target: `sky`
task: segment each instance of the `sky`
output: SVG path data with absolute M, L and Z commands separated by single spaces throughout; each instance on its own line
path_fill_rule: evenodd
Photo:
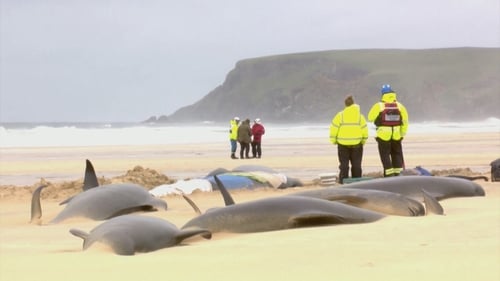
M 275 0 L 209 0 L 0 0 L 0 122 L 139 122 L 151 116 L 168 115 L 180 108 L 194 103 L 223 83 L 227 74 L 239 60 L 281 54 L 348 49 L 392 48 L 417 49 L 459 47 L 500 47 L 500 0 Z

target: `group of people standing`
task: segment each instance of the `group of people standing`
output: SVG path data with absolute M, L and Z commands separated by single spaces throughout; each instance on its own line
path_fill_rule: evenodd
M 262 137 L 265 133 L 265 129 L 261 122 L 260 118 L 256 118 L 252 126 L 250 126 L 250 121 L 248 118 L 240 123 L 240 117 L 234 117 L 230 122 L 230 126 L 229 135 L 231 146 L 231 159 L 239 159 L 236 156 L 237 147 L 237 143 L 241 144 L 240 145 L 240 159 L 258 158 L 262 158 L 262 146 L 261 148 Z M 250 157 L 250 146 L 252 153 L 252 157 Z
M 404 168 L 404 162 L 402 146 L 402 141 L 408 129 L 408 114 L 404 105 L 397 101 L 397 95 L 388 83 L 381 87 L 381 99 L 373 105 L 368 113 L 367 120 L 361 112 L 360 106 L 356 104 L 352 95 L 347 96 L 344 101 L 345 108 L 334 116 L 330 125 L 330 142 L 338 147 L 339 173 L 339 182 L 343 183 L 344 178 L 349 178 L 349 167 L 352 179 L 362 177 L 362 168 L 363 148 L 368 138 L 368 131 L 367 122 L 373 122 L 376 127 L 376 138 L 380 159 L 382 163 L 384 177 L 395 176 L 399 175 Z M 231 145 L 231 158 L 236 159 L 237 144 L 240 143 L 240 159 L 257 158 L 262 158 L 262 137 L 265 133 L 265 129 L 258 117 L 251 127 L 249 118 L 240 123 L 240 117 L 234 117 L 230 122 L 229 138 Z M 249 156 L 251 147 L 252 157 Z
M 402 147 L 402 141 L 407 132 L 408 124 L 408 114 L 404 105 L 397 101 L 397 95 L 388 83 L 381 87 L 381 97 L 379 101 L 373 105 L 368 113 L 368 121 L 373 122 L 376 127 L 376 138 L 380 159 L 382 163 L 384 171 L 384 177 L 395 176 L 399 175 L 404 168 L 404 161 Z M 332 120 L 330 127 L 330 142 L 338 147 L 339 173 L 339 182 L 342 184 L 344 179 L 349 177 L 349 163 L 351 166 L 351 176 L 354 178 L 362 176 L 362 167 L 363 147 L 368 138 L 368 129 L 366 120 L 360 109 L 359 105 L 355 103 L 353 97 L 350 95 L 345 98 L 345 108 L 336 114 Z

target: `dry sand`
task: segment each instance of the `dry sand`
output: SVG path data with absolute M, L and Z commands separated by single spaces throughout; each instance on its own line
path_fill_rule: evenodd
M 391 216 L 370 224 L 344 225 L 250 234 L 215 234 L 211 241 L 198 238 L 187 239 L 183 246 L 132 256 L 116 256 L 103 247 L 93 247 L 85 252 L 81 251 L 81 240 L 69 234 L 68 230 L 75 227 L 88 231 L 101 222 L 76 219 L 56 225 L 29 225 L 30 192 L 37 186 L 40 177 L 55 182 L 83 177 L 84 159 L 92 160 L 99 176 L 110 176 L 122 174 L 137 165 L 157 170 L 173 179 L 202 176 L 218 167 L 232 168 L 242 164 L 257 164 L 272 167 L 289 175 L 310 181 L 321 173 L 337 171 L 336 149 L 323 139 L 264 140 L 264 157 L 259 160 L 231 160 L 228 156 L 228 144 L 184 145 L 169 146 L 2 149 L 0 153 L 0 176 L 2 188 L 0 195 L 0 280 L 145 280 L 152 279 L 181 280 L 427 280 L 500 280 L 500 183 L 478 181 L 486 191 L 486 197 L 448 199 L 441 202 L 445 210 L 446 216 L 406 217 Z M 431 170 L 462 168 L 468 168 L 474 173 L 489 176 L 489 163 L 500 156 L 500 133 L 468 135 L 409 136 L 404 142 L 406 167 L 420 165 Z M 180 226 L 195 215 L 189 205 L 179 196 L 167 196 L 169 211 L 143 214 L 164 218 Z M 237 202 L 272 196 L 278 196 L 298 190 L 257 189 L 237 191 L 232 194 Z M 219 193 L 194 193 L 190 196 L 203 210 L 223 204 Z M 364 172 L 378 172 L 380 168 L 375 142 L 369 142 L 365 149 Z M 62 194 L 42 201 L 45 222 L 62 210 L 58 204 L 67 194 Z M 19 185 L 30 185 L 24 189 Z

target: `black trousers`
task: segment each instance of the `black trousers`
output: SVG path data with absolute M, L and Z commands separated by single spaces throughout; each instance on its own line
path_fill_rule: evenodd
M 349 177 L 349 164 L 351 164 L 351 175 L 353 178 L 362 176 L 362 163 L 363 149 L 363 145 L 346 146 L 344 145 L 338 144 L 338 157 L 340 165 L 339 166 L 340 173 L 339 174 L 339 182 L 343 184 L 343 179 Z
M 252 147 L 252 153 L 253 157 L 261 158 L 262 155 L 261 144 L 260 142 L 254 142 L 254 141 L 251 143 Z
M 402 148 L 402 144 L 401 140 L 398 141 L 394 140 L 384 141 L 376 137 L 378 144 L 378 148 L 380 157 L 384 170 L 384 177 L 398 175 L 403 170 L 404 166 L 403 153 Z
M 250 143 L 242 142 L 240 142 L 240 158 L 243 159 L 244 157 L 249 158 Z

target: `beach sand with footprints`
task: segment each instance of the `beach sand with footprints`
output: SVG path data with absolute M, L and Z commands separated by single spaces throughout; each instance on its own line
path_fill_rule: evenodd
M 486 191 L 486 197 L 453 198 L 441 201 L 445 216 L 405 217 L 389 216 L 373 223 L 304 228 L 282 231 L 245 234 L 216 233 L 210 241 L 196 236 L 187 240 L 180 246 L 132 256 L 117 256 L 104 246 L 95 245 L 86 251 L 82 251 L 82 240 L 70 234 L 68 229 L 77 228 L 88 231 L 102 222 L 76 218 L 54 225 L 29 225 L 31 193 L 42 182 L 49 185 L 42 193 L 43 220 L 45 224 L 62 209 L 59 202 L 80 191 L 86 159 L 91 159 L 101 182 L 136 181 L 148 187 L 181 179 L 201 177 L 219 166 L 229 169 L 245 164 L 268 166 L 311 185 L 305 187 L 282 190 L 267 188 L 231 191 L 236 203 L 321 187 L 315 184 L 319 174 L 337 172 L 336 148 L 323 139 L 273 139 L 263 143 L 263 159 L 229 160 L 228 143 L 210 143 L 201 145 L 135 146 L 1 149 L 0 161 L 0 280 L 144 280 L 149 279 L 182 280 L 433 280 L 500 280 L 500 182 L 477 181 Z M 404 143 L 406 168 L 418 165 L 435 172 L 490 176 L 490 162 L 500 157 L 500 133 L 481 133 L 473 135 L 449 134 L 408 136 Z M 180 227 L 197 214 L 179 195 L 169 195 L 162 198 L 170 205 L 167 211 L 141 214 L 165 219 Z M 365 149 L 363 165 L 365 173 L 375 175 L 381 170 L 375 142 L 371 139 Z M 189 196 L 203 210 L 224 205 L 219 192 L 195 192 Z

